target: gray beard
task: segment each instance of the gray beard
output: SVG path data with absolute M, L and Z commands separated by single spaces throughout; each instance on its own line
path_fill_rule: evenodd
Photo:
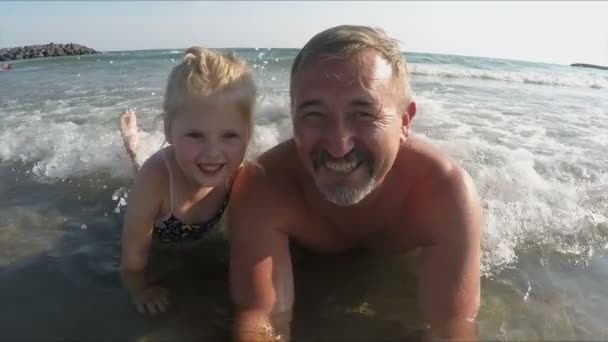
M 365 183 L 359 186 L 337 185 L 330 188 L 329 187 L 321 188 L 318 184 L 317 186 L 320 191 L 328 201 L 338 206 L 348 206 L 357 204 L 372 192 L 376 183 L 374 179 L 371 176 Z
M 371 158 L 364 150 L 354 149 L 345 156 L 341 158 L 347 161 L 362 161 L 363 164 L 358 167 L 366 167 L 370 177 L 362 184 L 358 186 L 354 186 L 339 183 L 333 186 L 327 187 L 321 187 L 317 182 L 316 186 L 328 201 L 338 206 L 350 206 L 358 203 L 371 193 L 375 186 L 376 182 L 373 177 Z M 327 160 L 333 159 L 326 150 L 320 148 L 314 150 L 312 154 L 313 172 L 317 172 Z

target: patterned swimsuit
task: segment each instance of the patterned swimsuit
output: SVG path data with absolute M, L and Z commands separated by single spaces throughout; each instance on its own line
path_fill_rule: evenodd
M 214 228 L 219 222 L 228 205 L 230 194 L 228 187 L 226 189 L 226 198 L 220 208 L 212 218 L 206 222 L 194 224 L 187 224 L 183 223 L 173 215 L 174 209 L 173 176 L 169 163 L 163 154 L 162 156 L 169 173 L 170 181 L 170 213 L 163 218 L 154 222 L 153 230 L 153 234 L 160 242 L 167 244 L 171 244 L 183 242 L 189 242 L 198 240 L 203 236 Z

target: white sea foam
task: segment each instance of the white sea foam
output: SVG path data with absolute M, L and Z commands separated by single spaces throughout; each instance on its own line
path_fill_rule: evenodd
M 521 71 L 509 70 L 489 70 L 469 68 L 463 66 L 444 64 L 439 65 L 435 64 L 409 64 L 409 71 L 415 75 L 428 76 L 436 76 L 446 78 L 466 78 L 512 82 L 541 85 L 584 87 L 600 89 L 608 88 L 608 76 L 603 77 L 593 73 L 581 70 L 577 70 L 570 73 L 563 73 L 551 72 L 546 70 L 542 71 L 526 70 Z
M 597 189 L 605 187 L 607 177 L 600 167 L 586 168 L 580 165 L 598 163 L 586 154 L 583 146 L 567 146 L 546 135 L 547 127 L 527 126 L 524 119 L 520 122 L 509 120 L 503 125 L 494 125 L 488 131 L 494 133 L 483 137 L 471 133 L 471 125 L 463 122 L 462 117 L 449 112 L 446 108 L 454 109 L 453 103 L 443 104 L 441 100 L 418 96 L 419 114 L 419 125 L 424 131 L 419 133 L 423 138 L 461 162 L 474 179 L 482 200 L 485 221 L 482 264 L 484 273 L 491 274 L 513 263 L 517 258 L 516 251 L 527 248 L 539 248 L 547 252 L 557 252 L 587 258 L 597 243 L 603 239 L 597 235 L 597 227 L 608 220 L 608 212 L 604 196 Z M 521 138 L 523 131 L 527 136 L 527 144 L 508 144 Z M 548 155 L 534 153 L 546 149 L 553 152 Z M 491 135 L 503 137 L 502 143 L 493 139 Z M 474 123 L 472 114 L 465 118 Z
M 105 170 L 117 177 L 130 177 L 132 173 L 130 164 L 124 151 L 122 139 L 118 130 L 118 118 L 119 108 L 97 113 L 100 116 L 114 116 L 114 120 L 96 120 L 92 123 L 82 119 L 82 125 L 72 121 L 56 122 L 52 119 L 70 114 L 70 108 L 56 105 L 54 113 L 40 113 L 24 117 L 26 113 L 8 117 L 13 119 L 15 124 L 7 124 L 0 133 L 0 161 L 17 161 L 32 165 L 31 172 L 45 182 L 52 182 L 71 177 L 79 177 Z M 253 158 L 267 149 L 288 138 L 290 134 L 286 103 L 277 97 L 267 97 L 261 101 L 257 109 L 256 116 L 260 121 L 254 129 L 254 134 L 249 151 L 249 158 Z M 140 129 L 140 142 L 137 149 L 138 159 L 144 160 L 164 145 L 164 137 L 161 127 L 157 125 L 146 129 Z

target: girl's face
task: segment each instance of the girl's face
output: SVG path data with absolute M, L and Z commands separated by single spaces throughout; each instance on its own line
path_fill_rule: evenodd
M 234 175 L 244 158 L 249 138 L 249 124 L 237 107 L 235 100 L 219 96 L 192 103 L 187 110 L 176 115 L 171 126 L 171 138 L 175 151 L 176 161 L 178 165 L 189 180 L 201 186 L 223 186 L 226 180 Z

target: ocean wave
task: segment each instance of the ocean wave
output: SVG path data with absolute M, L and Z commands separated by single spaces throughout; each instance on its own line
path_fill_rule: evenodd
M 586 167 L 586 163 L 605 163 L 605 160 L 595 161 L 589 153 L 589 145 L 584 148 L 572 146 L 549 135 L 546 128 L 541 124 L 515 120 L 523 117 L 524 109 L 517 109 L 523 115 L 510 117 L 495 109 L 476 108 L 477 121 L 473 121 L 475 115 L 455 115 L 454 111 L 459 104 L 466 106 L 467 102 L 424 94 L 416 94 L 418 109 L 414 132 L 457 160 L 469 171 L 477 185 L 484 208 L 484 229 L 482 261 L 484 275 L 492 275 L 516 262 L 518 253 L 521 249 L 536 248 L 544 251 L 562 253 L 585 261 L 607 238 L 599 232 L 608 220 L 604 202 L 608 202 L 608 178 L 599 171 Z M 29 165 L 26 172 L 40 182 L 55 182 L 82 177 L 96 177 L 103 173 L 119 179 L 133 177 L 130 163 L 126 155 L 118 129 L 118 120 L 92 123 L 84 120 L 80 124 L 70 121 L 59 122 L 57 116 L 48 115 L 17 119 L 0 130 L 0 160 Z M 258 102 L 255 114 L 256 125 L 252 145 L 248 152 L 248 158 L 253 158 L 269 148 L 291 137 L 288 93 L 268 94 Z M 162 130 L 157 126 L 142 131 L 138 153 L 143 160 L 160 148 L 164 141 Z M 552 157 L 538 152 L 541 148 L 551 148 Z M 596 110 L 591 116 L 604 117 L 604 110 Z M 480 127 L 485 127 L 487 135 L 479 134 Z M 525 139 L 525 144 L 516 139 L 518 135 Z M 115 196 L 117 201 L 123 198 L 121 193 Z M 94 117 L 107 115 L 97 112 Z M 117 210 L 125 203 L 118 202 Z M 111 180 L 103 179 L 110 185 Z
M 608 79 L 582 71 L 566 74 L 562 72 L 557 72 L 553 74 L 531 70 L 519 71 L 489 70 L 462 67 L 457 65 L 437 64 L 409 64 L 409 70 L 413 75 L 430 76 L 434 76 L 446 78 L 461 78 L 502 81 L 528 84 L 558 86 L 579 87 L 598 89 L 608 88 Z
M 484 210 L 484 228 L 482 258 L 482 271 L 484 275 L 491 276 L 513 265 L 522 250 L 534 249 L 543 254 L 557 253 L 569 256 L 581 263 L 588 261 L 596 250 L 606 248 L 608 240 L 608 213 L 605 206 L 608 196 L 604 191 L 608 182 L 608 175 L 603 172 L 602 161 L 595 160 L 589 153 L 590 148 L 567 145 L 546 134 L 546 127 L 526 127 L 526 121 L 507 121 L 501 124 L 494 120 L 490 130 L 497 140 L 480 133 L 479 128 L 472 134 L 472 127 L 486 127 L 483 121 L 473 121 L 471 115 L 466 117 L 468 123 L 449 111 L 454 109 L 450 103 L 445 104 L 439 99 L 421 94 L 416 96 L 420 120 L 429 121 L 418 124 L 425 129 L 415 131 L 419 136 L 460 162 L 471 175 L 478 190 Z M 517 141 L 521 133 L 529 144 L 507 143 Z M 540 154 L 543 149 L 549 149 L 552 153 Z
M 131 170 L 118 129 L 118 116 L 113 121 L 102 118 L 110 113 L 119 113 L 124 106 L 118 106 L 113 111 L 88 109 L 85 116 L 67 115 L 74 108 L 57 103 L 51 112 L 39 112 L 34 116 L 23 114 L 5 117 L 13 122 L 0 126 L 0 160 L 32 164 L 30 172 L 44 182 L 55 182 L 62 179 L 85 176 L 104 170 L 117 177 L 131 177 Z M 291 133 L 288 111 L 288 102 L 284 97 L 277 95 L 269 95 L 261 100 L 256 109 L 256 121 L 255 133 L 248 154 L 249 158 L 254 158 L 267 149 L 288 138 Z M 147 127 L 140 127 L 140 141 L 137 152 L 140 159 L 145 160 L 164 144 L 164 136 L 160 125 L 145 125 L 153 116 L 150 111 L 140 112 L 140 121 Z M 96 120 L 88 119 L 92 115 Z

